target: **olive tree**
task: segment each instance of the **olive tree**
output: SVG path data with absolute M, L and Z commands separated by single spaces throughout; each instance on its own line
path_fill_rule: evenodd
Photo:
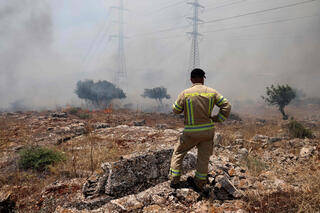
M 78 81 L 77 83 L 75 92 L 80 99 L 83 99 L 97 108 L 104 108 L 108 106 L 113 99 L 121 99 L 126 98 L 126 96 L 122 89 L 118 88 L 113 84 L 105 80 L 101 81 L 95 82 L 92 80 L 87 80 L 83 81 Z
M 296 96 L 296 92 L 288 85 L 279 85 L 275 87 L 274 85 L 269 86 L 271 87 L 266 87 L 266 97 L 262 96 L 262 98 L 267 104 L 271 105 L 275 105 L 279 107 L 279 111 L 281 112 L 283 116 L 283 120 L 287 120 L 288 118 L 288 114 L 287 116 L 284 110 L 285 106 L 287 106 Z
M 156 88 L 148 89 L 144 89 L 144 92 L 141 96 L 145 98 L 155 99 L 159 104 L 160 105 L 162 105 L 162 100 L 165 99 L 170 99 L 170 95 L 168 94 L 167 93 L 167 88 L 161 87 L 154 87 Z

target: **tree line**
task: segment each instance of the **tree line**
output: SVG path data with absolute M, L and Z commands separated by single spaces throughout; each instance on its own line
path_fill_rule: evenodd
M 94 82 L 93 80 L 86 80 L 84 81 L 78 81 L 77 83 L 75 92 L 78 97 L 83 100 L 88 104 L 96 108 L 101 109 L 108 107 L 113 99 L 122 99 L 126 98 L 126 95 L 122 89 L 117 87 L 110 82 L 105 80 L 101 81 Z M 278 86 L 271 85 L 270 87 L 266 87 L 266 96 L 261 96 L 264 101 L 269 105 L 277 106 L 282 115 L 283 119 L 287 121 L 288 116 L 285 112 L 285 107 L 297 96 L 297 92 L 288 85 L 276 85 Z M 163 99 L 170 99 L 170 96 L 167 92 L 167 88 L 160 86 L 161 87 L 149 88 L 151 89 L 146 88 L 141 96 L 145 98 L 153 99 L 157 102 L 160 107 L 163 103 Z

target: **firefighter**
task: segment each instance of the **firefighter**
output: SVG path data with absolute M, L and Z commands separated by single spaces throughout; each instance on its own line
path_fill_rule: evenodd
M 224 122 L 228 117 L 231 110 L 231 106 L 228 101 L 228 100 L 215 90 L 204 85 L 205 73 L 202 69 L 195 68 L 191 73 L 191 77 L 192 87 L 187 89 L 180 93 L 176 101 L 172 107 L 174 114 L 184 113 L 184 131 L 180 137 L 180 141 L 175 146 L 171 161 L 169 176 L 171 180 L 170 186 L 173 188 L 179 188 L 180 178 L 182 171 L 182 163 L 183 159 L 189 150 L 196 146 L 198 150 L 196 171 L 194 178 L 188 176 L 188 183 L 197 191 L 202 191 L 207 181 L 209 159 L 212 154 L 213 150 L 214 126 L 216 122 Z M 215 104 L 220 108 L 218 115 L 211 116 Z

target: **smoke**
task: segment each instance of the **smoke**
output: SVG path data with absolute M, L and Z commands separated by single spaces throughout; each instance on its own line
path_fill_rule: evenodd
M 52 106 L 64 103 L 70 98 L 68 89 L 70 82 L 70 74 L 75 67 L 64 60 L 54 51 L 52 47 L 54 40 L 54 29 L 50 6 L 45 1 L 39 0 L 11 0 L 9 1 L 1 1 L 0 6 L 0 69 L 0 91 L 1 107 L 6 107 L 19 105 L 19 110 L 23 105 L 27 108 L 31 108 L 47 106 Z M 67 75 L 62 73 L 68 71 Z
M 107 8 L 117 5 L 117 1 L 96 1 L 72 0 L 61 2 L 50 0 L 11 0 L 0 2 L 0 108 L 13 106 L 46 107 L 80 102 L 74 93 L 77 81 L 88 79 L 113 81 L 117 65 L 117 39 L 109 36 L 117 34 L 117 10 L 115 9 L 109 14 Z M 320 4 L 316 1 L 311 3 L 269 12 L 237 18 L 210 24 L 201 24 L 199 30 L 203 35 L 199 47 L 201 67 L 207 72 L 206 84 L 216 89 L 232 101 L 261 100 L 260 96 L 265 94 L 265 87 L 274 84 L 288 84 L 294 88 L 302 90 L 310 97 L 319 97 L 320 37 L 320 16 Z M 191 42 L 186 33 L 193 29 L 181 27 L 188 25 L 188 16 L 192 16 L 191 6 L 181 1 L 174 2 L 170 1 L 141 0 L 137 1 L 124 1 L 126 8 L 124 26 L 126 35 L 125 46 L 128 80 L 126 91 L 128 97 L 126 101 L 140 106 L 153 103 L 140 97 L 145 88 L 164 86 L 172 98 L 169 102 L 173 101 L 181 90 L 185 89 L 188 73 Z M 225 5 L 224 1 L 199 0 L 206 8 L 200 14 L 200 18 L 207 21 L 265 9 L 292 3 L 292 0 L 246 1 L 224 7 L 218 6 Z M 87 53 L 93 40 L 104 24 L 106 15 L 110 16 L 106 24 L 110 27 L 104 28 L 91 52 L 84 62 L 84 57 Z M 250 27 L 240 27 L 248 25 L 280 20 L 297 17 L 296 20 Z M 176 27 L 176 30 L 165 31 Z

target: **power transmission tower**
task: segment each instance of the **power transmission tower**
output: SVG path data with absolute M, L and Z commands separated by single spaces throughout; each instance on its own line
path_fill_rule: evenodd
M 111 36 L 111 38 L 117 38 L 118 40 L 118 47 L 117 64 L 117 68 L 114 75 L 114 81 L 115 85 L 125 90 L 127 89 L 127 81 L 126 62 L 125 51 L 124 38 L 125 40 L 124 31 L 124 11 L 125 11 L 124 7 L 123 0 L 119 0 L 119 5 L 110 8 L 118 10 L 118 20 L 116 21 L 118 24 L 118 34 L 116 35 Z
M 199 22 L 203 22 L 203 21 L 199 19 L 199 8 L 205 8 L 201 5 L 200 5 L 198 0 L 194 0 L 193 2 L 188 2 L 187 4 L 191 5 L 193 8 L 193 17 L 187 17 L 187 19 L 191 20 L 193 28 L 193 31 L 191 32 L 187 32 L 187 34 L 191 36 L 192 40 L 190 57 L 188 74 L 187 80 L 188 79 L 192 70 L 192 69 L 200 67 L 199 45 L 199 37 L 202 36 L 199 32 L 199 28 L 198 26 Z

